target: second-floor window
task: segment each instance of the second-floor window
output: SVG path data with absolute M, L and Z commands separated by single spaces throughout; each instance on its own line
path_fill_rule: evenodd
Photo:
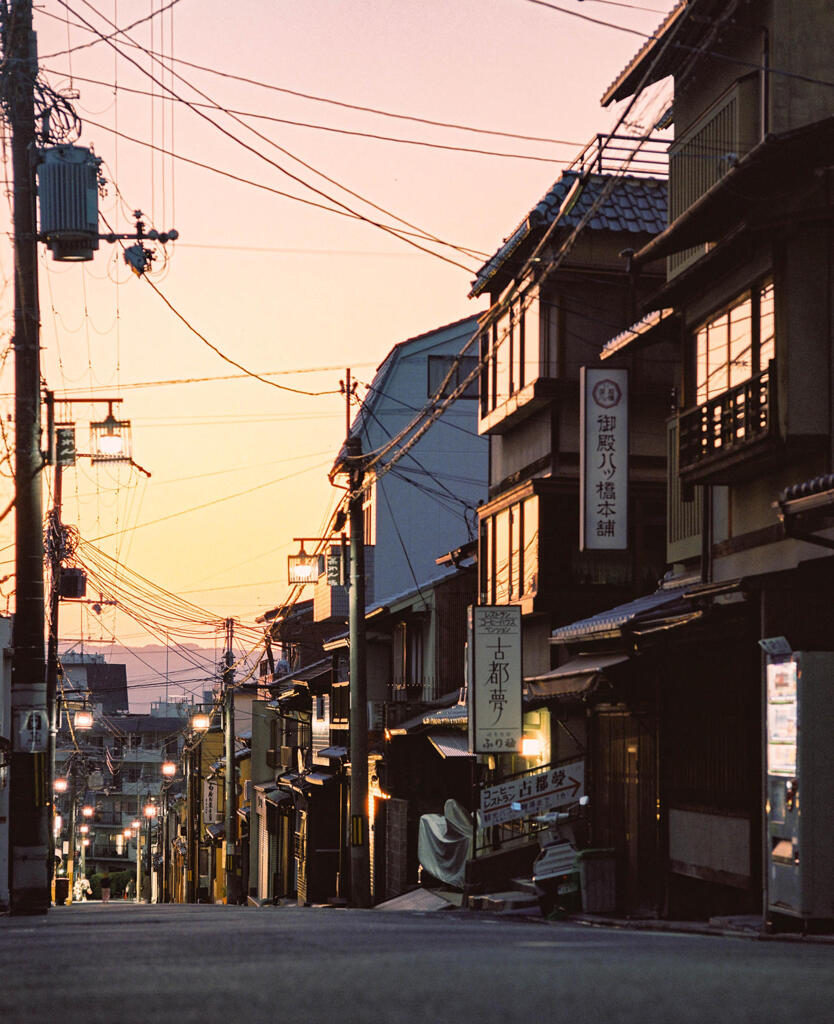
M 422 624 L 418 622 L 403 622 L 396 625 L 393 632 L 392 685 L 396 689 L 423 685 L 423 637 Z
M 528 292 L 513 302 L 510 306 L 481 338 L 481 357 L 482 367 L 480 387 L 481 403 L 481 416 L 486 416 L 535 379 L 542 372 L 539 365 L 540 317 L 539 300 Z
M 700 405 L 740 384 L 766 369 L 775 354 L 774 337 L 774 290 L 772 281 L 768 280 L 738 297 L 735 301 L 701 325 L 695 333 L 696 383 L 696 403 Z
M 442 396 L 447 396 L 472 374 L 477 364 L 477 356 L 429 355 L 428 360 L 428 398 L 437 394 L 442 384 L 446 381 L 442 391 Z M 459 397 L 466 399 L 474 399 L 478 397 L 478 379 L 476 374 Z
M 480 542 L 481 604 L 502 604 L 536 592 L 538 571 L 539 499 L 534 495 L 508 506 L 482 521 Z

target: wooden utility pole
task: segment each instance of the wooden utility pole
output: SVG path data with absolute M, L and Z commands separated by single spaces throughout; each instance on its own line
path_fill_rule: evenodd
M 6 100 L 12 140 L 14 253 L 15 449 L 15 486 L 16 599 L 14 620 L 11 706 L 13 735 L 10 778 L 10 909 L 13 914 L 45 914 L 50 904 L 50 860 L 48 732 L 44 646 L 44 593 L 40 425 L 40 371 L 35 179 L 36 148 L 34 94 L 37 64 L 31 0 L 17 0 L 10 4 L 3 28 Z
M 240 876 L 238 864 L 237 837 L 237 778 L 235 756 L 234 673 L 233 665 L 234 661 L 233 647 L 234 631 L 234 619 L 226 619 L 226 647 L 223 672 L 225 759 L 226 763 L 225 784 L 225 879 L 227 904 L 238 903 L 240 898 Z
M 364 908 L 370 906 L 370 866 L 369 843 L 367 670 L 367 656 L 365 610 L 365 530 L 362 486 L 364 475 L 361 438 L 350 435 L 350 404 L 353 391 L 348 369 L 345 382 L 347 435 L 345 445 L 349 488 L 350 560 L 349 616 L 350 674 L 350 901 L 353 906 Z

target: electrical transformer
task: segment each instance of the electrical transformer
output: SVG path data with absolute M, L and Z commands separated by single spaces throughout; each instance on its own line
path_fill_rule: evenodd
M 99 247 L 98 226 L 98 179 L 101 160 L 90 149 L 78 146 L 64 145 L 43 150 L 38 168 L 38 187 L 40 222 L 40 235 L 57 261 L 88 261 Z
M 794 652 L 788 656 L 768 658 L 767 674 L 767 887 L 769 912 L 808 921 L 834 919 L 834 735 L 834 652 Z

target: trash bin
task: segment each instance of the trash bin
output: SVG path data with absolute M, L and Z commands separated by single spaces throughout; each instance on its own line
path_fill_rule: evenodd
M 65 876 L 60 876 L 55 878 L 55 906 L 65 905 L 69 895 L 69 879 Z
M 613 913 L 616 908 L 616 868 L 615 851 L 611 849 L 589 849 L 578 852 L 577 856 L 581 894 L 582 909 L 588 913 Z

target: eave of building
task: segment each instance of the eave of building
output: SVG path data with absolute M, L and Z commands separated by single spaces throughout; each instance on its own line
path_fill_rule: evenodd
M 680 48 L 673 43 L 694 45 L 709 26 L 699 19 L 697 23 L 691 16 L 696 6 L 703 6 L 700 0 L 680 0 L 606 90 L 600 101 L 602 107 L 632 96 L 638 91 L 674 73 L 680 62 Z
M 769 136 L 758 144 L 668 227 L 635 254 L 633 261 L 636 266 L 644 265 L 696 245 L 715 241 L 729 229 L 743 221 L 752 207 L 761 203 L 772 203 L 774 189 L 779 199 L 794 191 L 798 182 L 813 175 L 815 169 L 829 166 L 834 160 L 834 116 L 776 136 Z

